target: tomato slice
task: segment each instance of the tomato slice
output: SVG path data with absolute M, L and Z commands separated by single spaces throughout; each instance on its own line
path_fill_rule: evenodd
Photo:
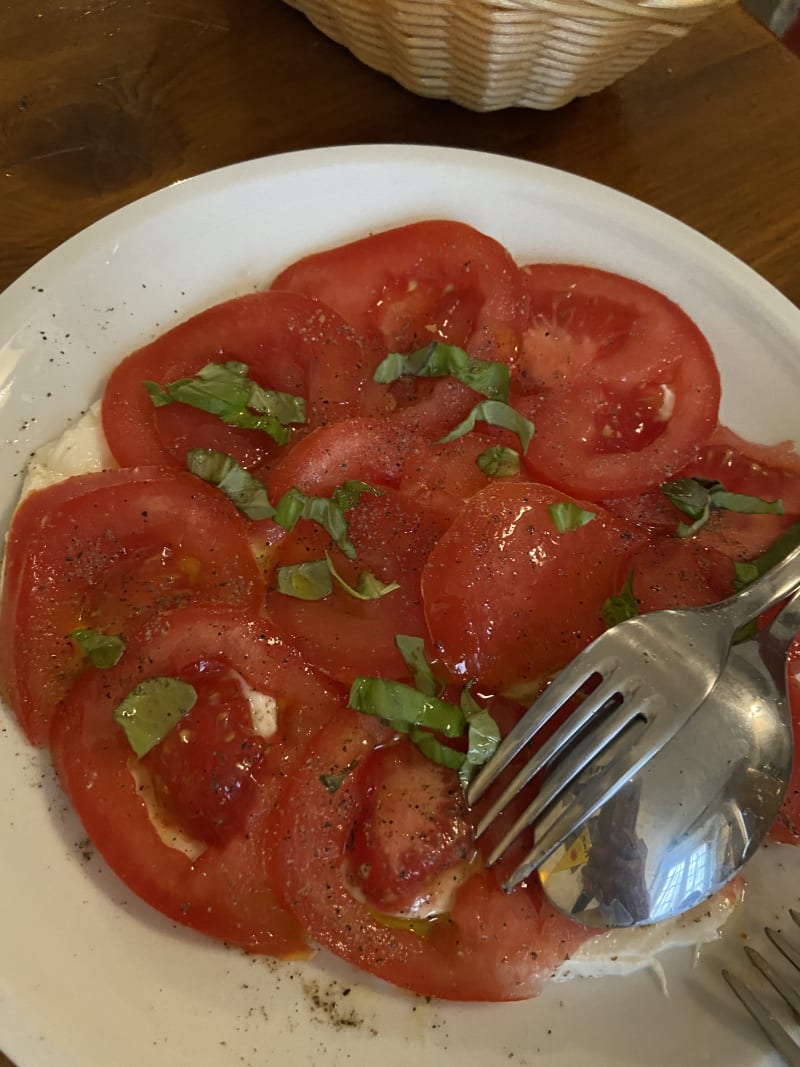
M 329 497 L 337 486 L 348 480 L 364 481 L 380 493 L 365 493 L 354 508 L 346 512 L 349 535 L 356 552 L 354 561 L 347 558 L 322 528 L 303 519 L 268 552 L 271 569 L 266 605 L 269 616 L 315 666 L 346 684 L 362 673 L 398 678 L 406 669 L 393 641 L 397 632 L 420 636 L 426 633 L 419 586 L 423 562 L 449 522 L 449 515 L 428 508 L 399 489 L 407 457 L 428 448 L 428 444 L 402 428 L 380 419 L 345 420 L 317 430 L 301 441 L 273 471 L 268 483 L 271 499 L 276 500 L 292 486 L 312 495 Z M 381 598 L 367 601 L 354 598 L 334 582 L 333 592 L 323 600 L 306 601 L 284 594 L 275 589 L 278 568 L 323 559 L 327 551 L 338 573 L 354 588 L 361 573 L 369 572 L 385 584 L 398 582 L 399 588 Z
M 515 365 L 516 406 L 536 422 L 536 433 L 525 458 L 532 475 L 585 499 L 635 494 L 673 476 L 688 463 L 716 426 L 720 394 L 719 376 L 710 347 L 699 329 L 677 305 L 653 290 L 633 280 L 591 268 L 562 264 L 539 264 L 524 268 L 531 311 L 524 343 Z
M 282 907 L 278 883 L 267 877 L 263 857 L 271 848 L 270 826 L 282 784 L 292 776 L 310 739 L 345 701 L 344 694 L 321 680 L 265 621 L 227 606 L 200 604 L 167 613 L 133 637 L 120 663 L 108 671 L 90 670 L 79 680 L 53 720 L 51 751 L 61 781 L 95 846 L 119 877 L 141 898 L 174 921 L 249 950 L 288 958 L 309 954 L 304 928 Z M 137 760 L 121 728 L 112 719 L 114 708 L 135 684 L 156 676 L 178 677 L 198 687 L 197 706 L 143 760 Z M 276 732 L 265 737 L 256 731 L 251 711 L 242 714 L 243 684 L 274 701 Z
M 734 568 L 730 557 L 697 539 L 681 539 L 663 536 L 654 538 L 625 561 L 618 579 L 618 587 L 622 586 L 628 574 L 632 572 L 634 593 L 641 612 L 705 605 L 721 600 L 733 593 Z
M 273 282 L 273 287 L 316 296 L 337 310 L 364 338 L 375 366 L 387 351 L 409 352 L 438 340 L 461 347 L 477 358 L 509 362 L 515 354 L 526 319 L 526 292 L 518 267 L 501 244 L 461 222 L 432 220 L 392 229 L 304 258 L 284 269 Z M 394 416 L 413 430 L 439 437 L 459 422 L 480 397 L 456 380 L 420 380 L 411 378 L 387 386 L 365 385 L 360 409 L 363 414 Z
M 602 631 L 601 606 L 614 591 L 619 562 L 636 546 L 634 531 L 597 505 L 590 505 L 595 517 L 582 527 L 559 534 L 549 507 L 574 505 L 589 508 L 555 489 L 533 483 L 501 483 L 490 485 L 473 497 L 432 551 L 422 574 L 422 595 L 431 638 L 449 669 L 459 678 L 476 678 L 481 685 L 514 697 L 528 695 Z
M 469 843 L 453 791 L 458 787 L 455 772 L 443 772 L 415 779 L 424 784 L 416 800 L 422 811 L 409 813 L 409 792 L 405 787 L 393 795 L 398 767 L 416 765 L 416 757 L 407 754 L 376 757 L 375 750 L 394 743 L 391 733 L 361 714 L 344 710 L 319 733 L 307 752 L 306 759 L 285 792 L 273 859 L 285 880 L 285 900 L 315 941 L 370 973 L 419 994 L 458 1000 L 514 1000 L 536 995 L 552 972 L 589 933 L 556 913 L 544 899 L 537 881 L 506 895 L 501 888 L 502 871 L 484 869 L 477 858 L 466 872 L 462 853 Z M 353 874 L 354 851 L 363 848 L 358 837 L 371 829 L 381 840 L 369 855 L 390 862 L 394 869 L 394 879 L 382 871 L 378 900 L 391 900 L 405 856 L 393 832 L 393 821 L 411 832 L 410 849 L 418 889 L 436 875 L 438 888 L 448 869 L 452 880 L 432 918 L 415 918 L 386 912 L 364 897 L 364 881 Z M 423 804 L 431 814 L 427 832 L 437 840 L 447 840 L 452 867 L 422 872 Z M 382 779 L 387 787 L 378 805 L 373 797 Z M 364 850 L 355 852 L 356 863 L 363 862 Z
M 116 461 L 122 465 L 157 464 L 185 468 L 187 450 L 198 447 L 210 448 L 230 454 L 246 469 L 266 468 L 282 450 L 265 432 L 227 426 L 220 418 L 179 402 L 155 408 L 143 384 L 147 380 L 163 385 L 194 375 L 209 362 L 239 361 L 249 365 L 248 377 L 263 387 L 302 396 L 306 401 L 307 425 L 292 428 L 296 437 L 311 427 L 355 413 L 361 380 L 367 372 L 361 347 L 350 328 L 329 308 L 310 298 L 298 294 L 263 292 L 232 299 L 201 312 L 125 358 L 111 374 L 103 396 L 102 414 L 103 428 Z
M 31 494 L 17 508 L 8 537 L 0 623 L 0 673 L 4 695 L 33 744 L 44 744 L 52 711 L 86 662 L 68 635 L 79 627 L 122 635 L 156 612 L 199 598 L 237 603 L 255 609 L 263 596 L 263 578 L 255 562 L 242 517 L 222 494 L 189 474 L 160 468 L 133 468 L 78 476 Z

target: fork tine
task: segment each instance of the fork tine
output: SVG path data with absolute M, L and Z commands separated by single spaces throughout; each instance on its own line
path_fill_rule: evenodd
M 800 995 L 786 981 L 765 958 L 761 953 L 749 946 L 745 946 L 745 951 L 750 961 L 763 975 L 789 1006 L 796 1015 L 800 1015 Z M 776 940 L 776 936 L 780 939 L 780 934 L 769 928 L 765 928 L 765 932 L 772 942 L 785 954 L 785 947 Z
M 623 696 L 623 706 L 614 712 L 617 716 L 625 709 L 630 717 L 630 704 L 624 701 L 636 693 L 635 683 L 630 679 L 625 679 L 620 687 L 613 677 L 605 681 L 579 705 L 562 726 L 540 747 L 503 790 L 484 814 L 476 827 L 476 837 L 480 837 L 488 826 L 536 774 L 555 758 L 578 733 L 588 725 L 596 714 L 613 698 L 619 694 Z M 609 720 L 604 717 L 603 724 Z M 522 721 L 527 720 L 527 714 Z
M 722 975 L 730 987 L 764 1032 L 768 1039 L 784 1058 L 790 1067 L 800 1067 L 800 1048 L 774 1016 L 758 999 L 742 981 L 728 971 L 723 969 Z
M 566 840 L 578 831 L 599 808 L 615 796 L 631 777 L 637 773 L 663 746 L 675 730 L 662 718 L 647 724 L 632 741 L 630 747 L 616 755 L 595 779 L 588 779 L 577 792 L 571 795 L 566 805 L 546 826 L 535 844 L 504 884 L 504 888 L 509 891 L 526 878 L 532 870 L 541 865 Z M 528 823 L 525 819 L 526 812 L 504 838 L 509 844 Z
M 470 807 L 476 803 L 496 778 L 532 738 L 594 674 L 599 674 L 606 680 L 612 676 L 616 661 L 610 658 L 598 660 L 591 644 L 563 671 L 559 673 L 551 683 L 501 742 L 491 759 L 483 766 L 468 788 L 467 797 Z
M 766 927 L 765 931 L 768 937 L 784 956 L 796 969 L 800 970 L 800 952 L 791 944 L 787 940 L 779 931 Z M 797 996 L 797 1004 L 791 1005 L 800 1017 L 800 996 Z M 791 913 L 793 918 L 796 923 L 798 922 L 797 913 Z
M 588 731 L 546 777 L 525 811 L 487 858 L 487 863 L 493 864 L 516 837 L 556 800 L 574 780 L 641 712 L 641 706 L 628 700 L 603 717 L 599 724 L 588 727 Z M 552 738 L 535 753 L 478 822 L 475 833 L 478 838 L 506 806 L 542 768 L 559 753 L 569 739 L 565 734 L 562 739 L 555 733 Z

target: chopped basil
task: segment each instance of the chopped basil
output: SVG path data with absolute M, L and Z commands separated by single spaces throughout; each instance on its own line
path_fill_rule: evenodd
M 720 482 L 701 478 L 684 478 L 661 484 L 660 489 L 675 507 L 694 521 L 689 524 L 682 522 L 677 527 L 678 536 L 685 537 L 695 534 L 706 524 L 713 510 L 727 510 L 739 513 L 752 514 L 783 514 L 784 510 L 781 500 L 767 501 L 757 497 L 727 491 Z
M 117 663 L 125 650 L 125 642 L 120 635 L 107 634 L 88 628 L 78 628 L 68 635 L 78 646 L 88 661 L 95 667 L 99 669 L 108 669 Z
M 286 492 L 275 507 L 274 521 L 290 532 L 298 520 L 302 519 L 316 522 L 323 527 L 346 556 L 352 560 L 355 556 L 355 548 L 349 540 L 347 523 L 344 515 L 345 511 L 353 507 L 365 492 L 380 496 L 381 491 L 361 481 L 350 480 L 337 487 L 330 498 L 307 495 L 295 487 Z
M 395 730 L 406 733 L 413 727 L 422 727 L 439 733 L 446 737 L 461 737 L 466 730 L 466 719 L 461 709 L 434 696 L 423 693 L 406 684 L 386 679 L 365 677 L 355 678 L 350 691 L 349 706 L 355 710 L 375 716 Z
M 395 638 L 395 643 L 402 656 L 412 678 L 416 689 L 429 696 L 440 696 L 444 687 L 435 676 L 426 657 L 423 638 L 397 634 Z
M 562 534 L 569 531 L 574 531 L 594 520 L 597 515 L 593 512 L 584 510 L 572 501 L 556 503 L 548 505 L 548 510 L 558 533 Z
M 361 572 L 358 576 L 356 587 L 349 585 L 336 570 L 327 552 L 324 558 L 285 566 L 278 569 L 276 585 L 278 592 L 301 599 L 310 600 L 320 600 L 330 595 L 333 590 L 333 578 L 346 593 L 354 598 L 362 600 L 371 600 L 378 599 L 398 589 L 398 583 L 383 583 L 370 572 Z
M 409 733 L 409 739 L 428 759 L 437 764 L 460 772 L 464 766 L 467 758 L 465 754 L 440 741 L 435 735 L 427 730 L 413 727 Z
M 520 472 L 520 457 L 518 452 L 508 447 L 499 445 L 489 447 L 479 454 L 476 460 L 476 464 L 483 473 L 491 477 L 510 477 Z
M 264 484 L 244 469 L 230 456 L 225 453 L 211 449 L 191 449 L 187 454 L 187 467 L 190 472 L 220 489 L 244 515 L 252 519 L 270 518 L 276 513 L 269 500 L 267 490 Z
M 465 687 L 461 692 L 460 705 L 468 724 L 468 751 L 459 769 L 459 777 L 463 788 L 466 789 L 477 768 L 484 765 L 492 757 L 500 742 L 500 733 L 496 722 L 487 710 L 479 705 L 472 696 L 469 688 Z
M 227 425 L 264 431 L 279 444 L 286 444 L 291 437 L 287 425 L 306 422 L 305 403 L 302 397 L 263 388 L 247 377 L 248 365 L 237 361 L 222 363 L 209 363 L 192 378 L 184 378 L 163 386 L 153 382 L 144 382 L 144 386 L 156 408 L 177 401 L 218 416 Z
M 323 599 L 332 593 L 332 581 L 331 572 L 325 558 L 280 567 L 275 575 L 277 592 L 300 599 L 313 601 Z
M 633 571 L 630 571 L 620 592 L 607 598 L 601 608 L 601 615 L 606 626 L 610 628 L 620 622 L 638 616 L 638 604 L 633 591 Z
M 421 377 L 454 377 L 477 392 L 491 399 L 504 401 L 508 399 L 510 373 L 508 365 L 492 361 L 481 360 L 471 357 L 461 348 L 434 341 L 426 346 L 407 354 L 396 352 L 389 353 L 374 372 L 374 381 L 380 384 L 388 384 L 406 375 Z
M 345 592 L 356 599 L 367 600 L 373 600 L 378 599 L 400 588 L 398 582 L 383 583 L 374 575 L 366 570 L 358 575 L 356 588 L 348 584 L 335 568 L 327 552 L 325 558 L 330 574 Z
M 734 587 L 737 591 L 743 589 L 769 570 L 788 555 L 792 550 L 800 544 L 800 520 L 784 531 L 763 554 L 748 562 L 738 562 L 734 564 L 735 574 Z
M 113 718 L 122 728 L 136 756 L 140 758 L 161 742 L 176 724 L 196 703 L 197 697 L 195 689 L 187 683 L 173 677 L 155 677 L 146 680 L 135 686 L 113 711 Z
M 320 775 L 320 781 L 329 793 L 334 794 L 339 790 L 344 782 L 357 766 L 359 761 L 354 758 L 340 773 L 324 773 Z
M 437 443 L 445 443 L 456 439 L 472 431 L 478 421 L 506 429 L 516 434 L 519 438 L 522 452 L 526 452 L 534 433 L 534 424 L 503 400 L 486 400 L 476 404 L 467 417 Z
M 494 752 L 500 740 L 499 729 L 490 714 L 475 701 L 467 686 L 462 690 L 459 706 L 443 701 L 435 695 L 441 689 L 426 659 L 422 639 L 398 634 L 395 639 L 418 688 L 413 688 L 402 683 L 375 678 L 357 678 L 351 687 L 350 706 L 354 709 L 377 717 L 392 729 L 408 735 L 411 742 L 433 762 L 458 771 L 462 785 L 465 789 L 476 768 L 484 764 Z M 446 738 L 461 737 L 466 731 L 468 740 L 467 752 L 459 751 L 444 743 L 436 734 Z

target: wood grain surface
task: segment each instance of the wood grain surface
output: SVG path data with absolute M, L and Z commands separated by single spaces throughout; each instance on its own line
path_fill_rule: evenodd
M 613 87 L 551 113 L 520 109 L 477 115 L 449 103 L 415 97 L 389 79 L 361 65 L 346 50 L 326 39 L 299 13 L 274 0 L 41 0 L 37 4 L 7 3 L 0 8 L 0 176 L 0 289 L 6 286 L 48 251 L 98 218 L 151 191 L 200 172 L 258 156 L 318 146 L 373 142 L 413 142 L 487 150 L 555 166 L 622 190 L 677 217 L 729 249 L 800 305 L 800 60 L 736 6 L 721 11 Z M 11 1064 L 0 1052 L 0 1067 Z

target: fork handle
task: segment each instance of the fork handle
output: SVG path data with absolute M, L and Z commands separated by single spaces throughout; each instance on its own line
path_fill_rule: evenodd
M 791 593 L 800 586 L 800 545 L 763 575 L 739 592 L 711 607 L 711 613 L 726 622 L 733 632 L 759 615 L 765 610 Z

